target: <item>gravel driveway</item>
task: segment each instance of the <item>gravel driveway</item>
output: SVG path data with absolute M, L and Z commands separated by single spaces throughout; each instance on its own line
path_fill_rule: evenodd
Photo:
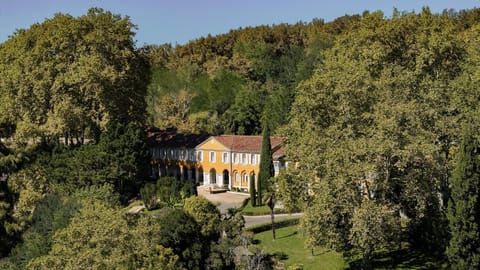
M 235 208 L 239 208 L 242 204 L 245 199 L 250 197 L 249 194 L 245 194 L 229 192 L 210 194 L 208 188 L 200 186 L 197 189 L 198 195 L 204 197 L 210 201 L 217 205 L 221 213 L 225 213 L 227 209 L 235 207 Z
M 209 193 L 208 187 L 204 187 L 200 186 L 197 190 L 199 196 L 202 196 L 206 198 L 210 201 L 217 205 L 221 213 L 225 213 L 228 208 L 240 207 L 242 203 L 245 199 L 250 197 L 249 194 L 245 194 L 233 192 L 227 192 L 212 194 Z M 263 216 L 244 216 L 245 222 L 245 227 L 250 227 L 256 225 L 267 223 L 271 222 L 270 215 L 265 215 Z M 304 214 L 300 213 L 296 213 L 294 214 L 275 214 L 275 220 L 278 221 L 285 219 L 292 218 L 300 217 Z

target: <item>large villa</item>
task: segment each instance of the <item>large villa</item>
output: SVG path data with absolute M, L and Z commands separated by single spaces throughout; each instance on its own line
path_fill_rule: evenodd
M 152 157 L 152 177 L 156 178 L 167 176 L 172 176 L 179 179 L 195 181 L 201 185 L 224 187 L 230 189 L 249 191 L 250 177 L 258 175 L 262 140 L 262 136 L 227 135 L 213 136 L 198 134 L 186 134 L 178 133 L 174 130 L 160 130 L 152 127 L 147 129 L 148 142 Z M 288 166 L 282 145 L 282 137 L 271 137 L 272 156 L 274 162 L 275 174 L 279 174 L 280 168 Z

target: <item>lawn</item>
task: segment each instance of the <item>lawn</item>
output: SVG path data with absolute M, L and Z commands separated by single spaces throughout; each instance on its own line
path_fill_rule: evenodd
M 276 232 L 277 240 L 272 240 L 272 232 L 269 230 L 261 233 L 255 234 L 254 239 L 258 247 L 262 248 L 268 253 L 277 257 L 285 257 L 279 261 L 284 263 L 286 270 L 289 266 L 296 265 L 302 265 L 304 270 L 313 269 L 337 270 L 338 269 L 359 269 L 360 258 L 350 262 L 344 259 L 341 253 L 316 248 L 313 257 L 310 250 L 304 247 L 305 238 L 302 234 L 302 232 L 296 225 L 277 229 Z M 372 265 L 374 269 L 416 269 L 420 270 L 439 269 L 445 269 L 445 265 L 440 261 L 428 255 L 421 252 L 411 250 L 405 247 L 408 244 L 404 243 L 403 249 L 391 252 L 379 252 L 376 257 Z
M 285 259 L 280 261 L 285 264 L 285 269 L 293 265 L 303 265 L 303 269 L 322 269 L 329 270 L 346 269 L 350 266 L 345 261 L 340 253 L 318 249 L 314 251 L 313 257 L 309 249 L 304 248 L 304 243 L 305 239 L 297 226 L 291 226 L 282 228 L 276 230 L 276 240 L 272 240 L 272 231 L 266 231 L 261 233 L 255 234 L 254 239 L 258 246 L 264 248 L 267 253 L 272 254 L 284 254 Z

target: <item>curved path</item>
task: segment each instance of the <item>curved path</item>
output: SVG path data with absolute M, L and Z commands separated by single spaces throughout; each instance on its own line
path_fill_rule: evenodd
M 200 186 L 197 190 L 199 196 L 203 196 L 213 203 L 217 205 L 221 213 L 225 213 L 227 209 L 235 207 L 237 208 L 241 206 L 243 201 L 247 198 L 249 198 L 249 194 L 238 193 L 232 192 L 226 192 L 222 193 L 210 194 L 207 187 Z M 270 215 L 263 215 L 261 216 L 244 216 L 245 222 L 245 227 L 249 227 L 257 225 L 271 222 L 271 218 Z M 298 218 L 304 215 L 302 213 L 296 213 L 292 214 L 275 214 L 275 221 L 278 221 L 290 218 Z

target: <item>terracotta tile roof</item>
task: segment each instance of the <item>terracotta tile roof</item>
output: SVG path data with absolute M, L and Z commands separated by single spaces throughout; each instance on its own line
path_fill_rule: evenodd
M 147 136 L 147 144 L 150 146 L 155 146 L 165 148 L 187 148 L 192 149 L 196 147 L 207 140 L 210 136 L 206 134 L 187 134 L 179 133 L 174 129 L 161 130 L 155 127 L 150 126 L 145 129 Z M 236 152 L 251 153 L 256 153 L 261 154 L 262 136 L 232 135 L 213 136 L 213 138 L 232 151 Z M 279 137 L 270 137 L 273 159 L 279 159 L 285 155 L 282 145 L 283 138 Z
M 275 160 L 277 160 L 281 158 L 285 157 L 285 152 L 283 147 L 281 147 L 277 149 L 276 150 L 272 149 L 273 153 L 272 154 L 272 158 Z
M 207 139 L 208 139 L 209 135 L 205 134 L 191 134 L 177 133 L 176 129 L 171 129 L 161 130 L 157 128 L 153 127 L 146 128 L 147 138 L 147 144 L 151 146 L 155 146 L 169 148 L 189 148 L 193 149 Z
M 256 153 L 260 153 L 261 151 L 262 140 L 262 136 L 253 136 L 231 135 L 223 135 L 219 136 L 214 136 L 214 138 L 232 151 L 237 152 Z M 283 147 L 282 149 L 281 144 L 284 138 L 279 137 L 271 137 L 270 139 L 273 155 L 274 157 L 279 154 L 283 156 L 284 154 Z

